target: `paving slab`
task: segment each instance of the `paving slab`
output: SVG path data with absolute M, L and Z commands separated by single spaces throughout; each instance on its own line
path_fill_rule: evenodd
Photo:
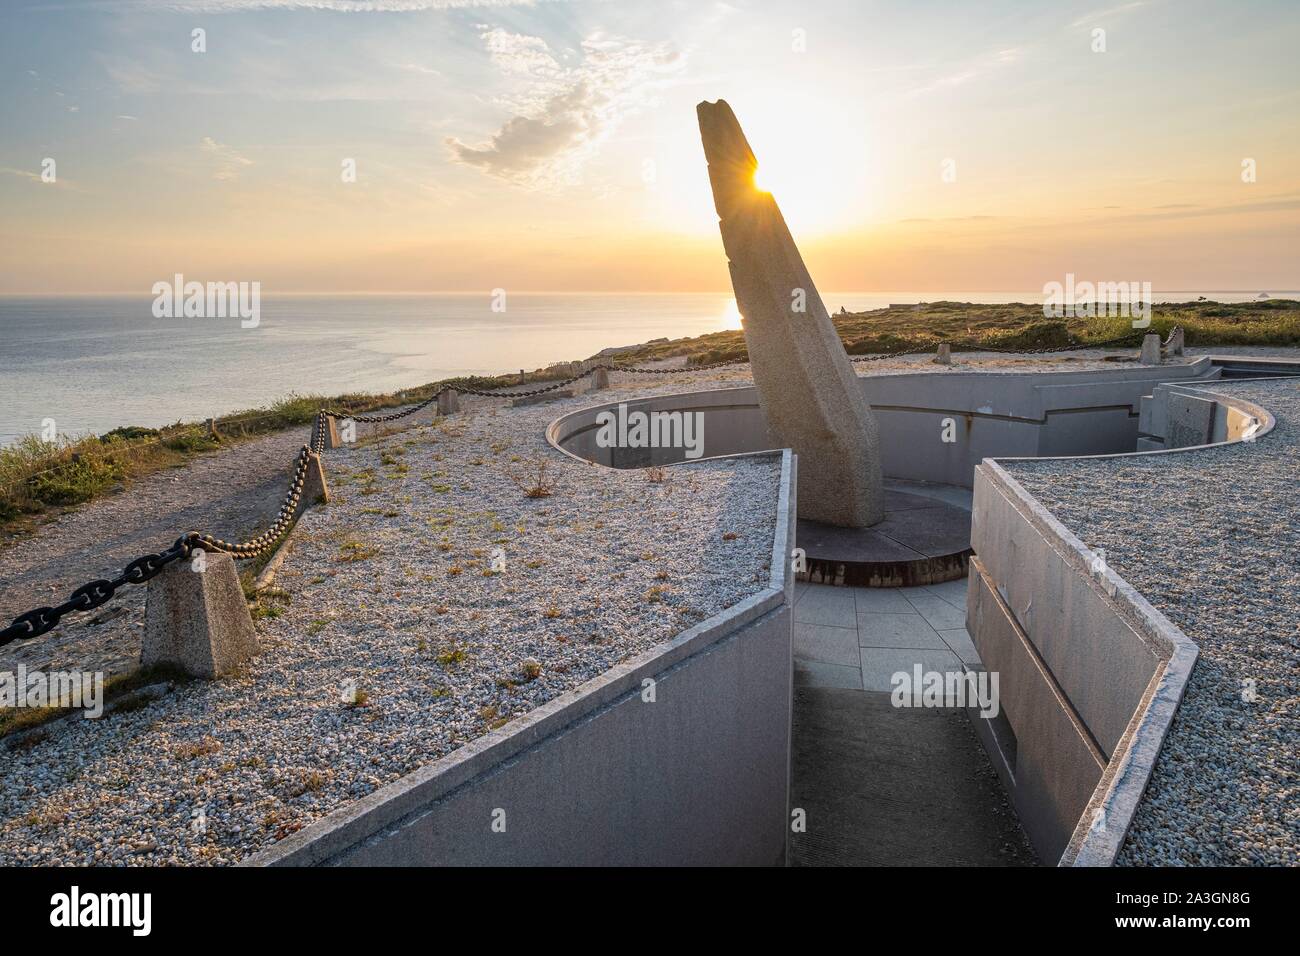
M 918 613 L 932 626 L 937 630 L 958 628 L 965 626 L 965 610 L 936 595 L 922 594 L 910 594 L 906 597 Z
M 796 658 L 857 668 L 860 664 L 857 629 L 802 623 L 795 622 L 793 629 L 793 653 Z
M 945 644 L 943 649 L 909 649 L 864 647 L 860 649 L 863 690 L 887 693 L 893 689 L 892 676 L 899 671 L 910 673 L 918 662 L 923 671 L 953 672 L 961 670 L 961 661 Z
M 947 646 L 934 628 L 917 613 L 902 614 L 866 612 L 858 615 L 857 640 L 862 647 L 927 649 L 946 650 Z
M 794 658 L 793 684 L 797 687 L 811 687 L 849 689 L 861 691 L 863 686 L 860 668 Z

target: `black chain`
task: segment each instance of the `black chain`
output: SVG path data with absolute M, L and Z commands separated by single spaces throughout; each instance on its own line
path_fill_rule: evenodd
M 75 590 L 66 602 L 57 606 L 36 608 L 18 616 L 9 626 L 0 631 L 0 648 L 14 641 L 38 637 L 52 630 L 65 614 L 96 609 L 111 600 L 122 585 L 146 583 L 174 561 L 189 558 L 194 549 L 227 554 L 240 561 L 256 557 L 274 545 L 288 529 L 298 511 L 311 458 L 324 452 L 330 417 L 344 418 L 363 423 L 382 423 L 401 419 L 422 410 L 448 391 L 490 398 L 523 398 L 552 392 L 590 376 L 599 370 L 648 375 L 668 375 L 698 372 L 749 364 L 747 359 L 692 366 L 651 369 L 596 363 L 578 375 L 531 391 L 495 392 L 443 385 L 429 398 L 405 410 L 381 416 L 352 415 L 322 408 L 315 418 L 309 445 L 303 445 L 296 460 L 293 478 L 273 524 L 266 531 L 249 541 L 234 543 L 197 531 L 186 532 L 171 548 L 159 553 L 145 555 L 130 562 L 116 578 L 92 581 Z M 1008 354 L 1039 354 L 1097 348 L 1129 343 L 1132 332 L 1122 337 L 1101 342 L 1030 348 L 1008 349 L 968 342 L 949 342 L 950 348 L 962 351 L 981 351 Z M 910 347 L 889 352 L 851 357 L 852 362 L 876 361 L 928 351 Z M 1161 347 L 1168 347 L 1179 327 L 1173 327 Z
M 160 553 L 144 555 L 129 563 L 117 577 L 89 582 L 73 592 L 67 601 L 55 607 L 40 607 L 20 615 L 7 627 L 0 631 L 0 648 L 14 641 L 38 637 L 53 629 L 65 614 L 96 609 L 111 600 L 124 584 L 142 584 L 156 576 L 169 564 L 180 559 L 188 559 L 195 549 L 211 552 L 227 553 L 240 560 L 256 557 L 271 547 L 288 529 L 299 506 L 312 451 L 308 446 L 302 446 L 296 463 L 294 477 L 274 523 L 267 531 L 246 542 L 234 543 L 192 530 L 180 537 L 172 547 Z
M 92 581 L 76 589 L 64 603 L 54 607 L 40 607 L 20 615 L 7 627 L 0 631 L 0 647 L 19 640 L 37 637 L 53 629 L 66 614 L 92 610 L 110 601 L 124 584 L 141 584 L 153 578 L 172 562 L 189 557 L 193 547 L 191 533 L 179 538 L 172 547 L 160 553 L 144 555 L 129 563 L 116 578 Z

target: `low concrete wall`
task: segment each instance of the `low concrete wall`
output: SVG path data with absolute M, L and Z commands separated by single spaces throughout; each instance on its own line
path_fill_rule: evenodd
M 1143 398 L 1140 411 L 1138 450 L 1145 451 L 1186 448 L 1230 441 L 1255 432 L 1262 426 L 1256 407 L 1229 396 L 1198 390 L 1194 385 L 1163 383 L 1155 388 L 1152 395 Z
M 792 690 L 791 632 L 793 583 L 788 564 L 796 517 L 796 458 L 782 451 L 781 485 L 769 583 L 763 591 L 504 727 L 334 813 L 245 861 L 246 865 L 776 865 L 784 862 L 789 831 L 788 808 Z M 654 702 L 645 700 L 646 687 L 653 686 Z
M 1002 710 L 1009 729 L 972 715 L 976 729 L 1040 857 L 1067 865 L 1110 865 L 1119 851 L 1197 657 L 1196 645 L 1047 511 L 995 459 L 976 468 L 972 536 L 975 551 L 968 597 L 967 628 L 987 670 L 999 672 Z M 1270 431 L 1275 419 L 1265 410 L 1238 399 L 1186 386 L 1169 386 L 1170 404 L 1159 413 L 1166 419 L 1222 423 L 1218 429 L 1205 425 L 1211 436 L 1228 442 Z M 1190 397 L 1214 407 L 1210 409 L 1184 401 Z M 1153 421 L 1157 413 L 1149 407 L 1143 419 Z M 1173 449 L 1146 454 L 1179 454 Z
M 890 478 L 971 487 L 975 465 L 988 456 L 1031 457 L 1129 452 L 1137 446 L 1139 409 L 1143 398 L 1163 382 L 1203 380 L 1217 375 L 1206 358 L 1189 364 L 1096 371 L 1031 373 L 934 371 L 859 376 L 859 382 L 880 428 L 883 471 Z M 700 413 L 703 417 L 703 455 L 710 458 L 770 449 L 774 446 L 753 386 L 623 400 L 629 411 Z M 575 411 L 554 421 L 546 433 L 553 446 L 580 459 L 622 469 L 672 464 L 685 460 L 683 448 L 602 448 L 597 445 L 597 415 L 622 403 L 613 401 Z M 955 441 L 940 441 L 946 419 L 952 419 Z

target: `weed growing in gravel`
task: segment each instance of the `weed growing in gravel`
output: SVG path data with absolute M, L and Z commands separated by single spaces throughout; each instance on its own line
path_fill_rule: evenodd
M 662 602 L 663 596 L 668 592 L 668 587 L 661 585 L 653 585 L 647 591 L 645 595 L 645 601 L 652 603 Z
M 347 563 L 363 561 L 373 557 L 379 554 L 379 550 L 355 539 L 347 539 L 340 546 L 340 551 L 336 560 Z
M 668 475 L 667 469 L 661 466 L 652 466 L 645 469 L 645 476 L 648 482 L 655 484 L 661 484 L 666 482 Z
M 561 617 L 562 613 L 558 607 L 554 605 L 552 605 L 544 609 L 543 616 L 548 619 L 556 619 Z
M 445 667 L 452 667 L 465 663 L 468 659 L 468 655 L 461 647 L 454 646 L 449 649 L 439 654 L 436 659 L 439 664 Z
M 221 751 L 221 744 L 213 737 L 206 735 L 198 740 L 178 744 L 173 750 L 173 754 L 177 759 L 186 760 L 192 760 L 198 757 L 215 753 Z
M 544 457 L 538 455 L 523 473 L 508 472 L 508 476 L 524 493 L 526 498 L 535 499 L 549 497 L 554 493 L 555 489 L 552 481 L 548 476 L 550 462 Z

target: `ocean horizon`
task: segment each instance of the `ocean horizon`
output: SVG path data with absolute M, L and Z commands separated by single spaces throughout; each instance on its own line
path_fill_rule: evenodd
M 488 293 L 324 293 L 263 295 L 258 326 L 243 329 L 238 318 L 157 318 L 149 295 L 0 296 L 0 376 L 6 395 L 0 415 L 0 445 L 43 430 L 49 418 L 60 435 L 100 434 L 122 425 L 156 426 L 203 419 L 266 404 L 290 394 L 394 391 L 461 374 L 500 374 L 588 357 L 606 348 L 636 345 L 653 339 L 690 337 L 739 327 L 733 296 L 726 293 L 521 293 L 508 293 L 505 311 L 495 313 Z M 822 294 L 830 312 L 948 300 L 987 304 L 1043 301 L 1040 292 L 830 292 Z M 1155 302 L 1189 301 L 1201 296 L 1223 302 L 1253 301 L 1258 292 L 1175 290 L 1155 293 Z M 1300 293 L 1268 290 L 1273 297 L 1297 297 Z

